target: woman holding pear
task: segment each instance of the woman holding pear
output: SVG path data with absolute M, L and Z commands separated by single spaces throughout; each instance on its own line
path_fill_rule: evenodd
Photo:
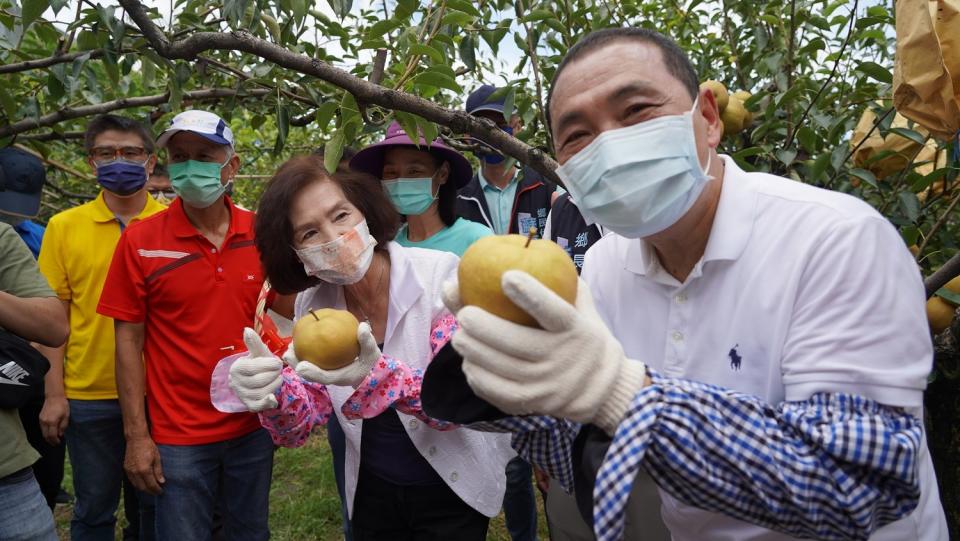
M 446 343 L 457 324 L 441 301 L 442 284 L 456 273 L 457 257 L 440 251 L 405 247 L 392 241 L 400 221 L 378 178 L 360 173 L 326 174 L 321 157 L 303 156 L 289 160 L 275 173 L 262 197 L 256 222 L 257 244 L 266 274 L 279 293 L 299 292 L 294 310 L 297 321 L 293 346 L 279 359 L 271 354 L 251 329 L 245 335 L 250 355 L 237 361 L 230 370 L 230 386 L 248 408 L 257 412 L 277 445 L 301 446 L 314 428 L 336 415 L 346 435 L 346 496 L 354 539 L 485 539 L 488 521 L 500 508 L 505 486 L 504 467 L 512 453 L 507 436 L 469 431 L 424 415 L 419 398 L 423 372 L 435 352 Z

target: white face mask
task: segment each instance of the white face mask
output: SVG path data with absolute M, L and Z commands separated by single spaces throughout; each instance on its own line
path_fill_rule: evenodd
M 295 250 L 298 257 L 303 264 L 306 274 L 335 285 L 344 285 L 356 283 L 365 275 L 370 266 L 377 241 L 370 234 L 367 224 L 364 219 L 349 232 L 332 241 Z
M 697 106 L 696 100 L 692 109 L 679 115 L 665 116 L 623 128 L 604 132 L 560 167 L 557 171 L 588 224 L 598 223 L 625 237 L 643 238 L 664 230 L 676 223 L 693 205 L 711 178 L 707 173 L 710 163 L 702 170 L 699 162 L 693 125 L 693 111 Z

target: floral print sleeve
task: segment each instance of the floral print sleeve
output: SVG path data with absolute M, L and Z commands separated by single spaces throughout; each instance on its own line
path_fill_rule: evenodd
M 303 380 L 291 367 L 285 366 L 282 372 L 282 386 L 275 392 L 280 407 L 259 413 L 260 424 L 266 428 L 275 444 L 284 447 L 299 447 L 303 445 L 315 426 L 326 424 L 333 411 L 333 406 L 329 395 L 324 385 Z
M 456 424 L 431 418 L 422 412 L 420 396 L 424 370 L 410 368 L 404 363 L 391 357 L 383 355 L 355 392 L 346 402 L 341 411 L 347 419 L 367 419 L 375 417 L 391 406 L 402 413 L 417 417 L 432 428 L 443 431 L 459 428 Z M 430 335 L 431 356 L 435 355 L 449 340 L 458 326 L 453 316 L 448 314 L 437 321 Z

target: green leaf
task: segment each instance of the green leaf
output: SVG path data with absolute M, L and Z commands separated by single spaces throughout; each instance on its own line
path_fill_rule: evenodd
M 0 106 L 8 119 L 11 123 L 16 117 L 17 108 L 16 103 L 11 95 L 7 91 L 4 85 L 0 85 Z
M 341 130 L 337 130 L 324 147 L 324 164 L 328 173 L 333 174 L 336 170 L 342 158 L 345 144 L 345 133 Z
M 511 118 L 514 113 L 514 106 L 516 91 L 515 87 L 510 86 L 504 98 L 504 104 L 503 115 L 506 122 L 510 122 Z
M 805 150 L 809 153 L 815 152 L 818 138 L 814 130 L 807 126 L 803 126 L 798 129 L 796 137 Z
M 418 43 L 415 43 L 410 46 L 410 53 L 429 57 L 432 62 L 438 64 L 444 64 L 446 61 L 444 54 L 436 48 L 430 45 Z
M 524 16 L 522 20 L 525 22 L 535 22 L 551 18 L 557 18 L 553 11 L 545 9 L 534 9 Z
M 402 22 L 392 19 L 388 19 L 386 20 L 382 20 L 377 22 L 368 29 L 365 34 L 365 39 L 371 40 L 372 39 L 382 38 L 390 32 L 402 25 Z
M 59 13 L 59 11 L 65 7 L 70 3 L 69 0 L 50 0 L 50 8 L 52 9 L 55 16 Z
M 290 117 L 288 105 L 283 105 L 278 103 L 276 111 L 276 117 L 277 135 L 274 147 L 274 154 L 279 154 L 282 150 L 285 144 L 287 138 L 289 127 Z
M 352 7 L 352 0 L 328 0 L 329 5 L 339 19 L 343 20 L 350 11 Z M 342 144 L 341 146 L 341 155 L 342 153 Z M 338 157 L 337 164 L 339 161 Z
M 917 197 L 914 193 L 907 191 L 901 191 L 898 195 L 901 206 L 909 220 L 914 223 L 918 220 L 920 213 L 920 203 Z
M 907 246 L 911 246 L 917 243 L 920 237 L 920 232 L 917 227 L 912 225 L 908 225 L 901 228 L 900 234 L 904 241 Z
M 869 184 L 875 188 L 877 187 L 877 180 L 874 174 L 866 169 L 858 168 L 852 168 L 847 172 L 851 175 L 860 179 Z
M 153 86 L 155 81 L 156 73 L 156 64 L 146 56 L 142 56 L 140 57 L 142 73 L 142 84 L 145 89 Z
M 470 71 L 474 71 L 476 69 L 475 46 L 474 37 L 470 34 L 466 34 L 461 40 L 459 44 L 459 51 L 460 57 L 464 64 Z
M 825 152 L 818 156 L 811 168 L 810 172 L 811 178 L 808 179 L 809 182 L 817 182 L 823 176 L 826 169 L 830 164 L 832 155 L 829 153 Z
M 960 305 L 960 294 L 955 293 L 949 290 L 945 286 L 936 292 L 935 295 L 940 297 L 954 305 Z
M 498 52 L 499 45 L 508 32 L 513 20 L 508 19 L 507 20 L 501 21 L 499 26 L 489 29 L 481 30 L 480 33 L 481 38 L 483 39 L 495 54 Z
M 56 75 L 52 69 L 47 78 L 47 87 L 50 99 L 55 102 L 61 99 L 65 94 L 66 90 L 63 83 Z
M 876 80 L 883 83 L 892 83 L 892 74 L 890 70 L 874 62 L 859 62 L 857 69 Z
M 757 146 L 753 146 L 736 152 L 731 155 L 735 159 L 745 159 L 745 158 L 763 154 L 766 151 L 762 148 Z
M 456 10 L 449 10 L 443 17 L 441 21 L 441 25 L 449 25 L 459 27 L 465 27 L 470 25 L 476 18 L 474 15 Z
M 415 134 L 419 134 L 419 128 L 417 118 L 417 116 L 403 111 L 395 111 L 395 117 L 396 119 L 410 139 L 419 147 L 419 137 Z
M 459 93 L 463 93 L 463 89 L 459 85 L 453 78 L 446 74 L 438 71 L 427 70 L 419 74 L 414 78 L 414 82 L 419 85 L 425 85 L 447 89 Z
M 23 29 L 25 30 L 44 13 L 49 6 L 49 0 L 24 0 L 21 12 L 21 14 Z
M 785 165 L 789 166 L 793 163 L 797 155 L 797 149 L 782 149 L 775 152 L 776 157 Z
M 888 132 L 893 133 L 922 145 L 926 143 L 926 138 L 920 133 L 914 130 L 906 128 L 895 127 L 890 129 Z
M 230 26 L 234 27 L 238 27 L 243 18 L 247 8 L 250 3 L 250 0 L 224 0 L 223 5 L 223 13 Z
M 467 13 L 476 17 L 481 17 L 482 15 L 480 11 L 476 9 L 472 3 L 467 0 L 447 0 L 446 3 L 447 7 L 461 11 Z
M 315 116 L 315 121 L 319 130 L 325 130 L 329 125 L 331 120 L 338 109 L 338 103 L 332 100 L 323 103 L 316 109 Z
M 423 139 L 429 144 L 433 142 L 439 135 L 439 130 L 437 125 L 418 116 L 416 116 L 417 125 L 419 132 L 423 134 Z

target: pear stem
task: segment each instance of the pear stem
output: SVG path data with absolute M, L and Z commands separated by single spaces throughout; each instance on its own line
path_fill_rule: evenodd
M 309 310 L 309 314 L 313 316 L 317 322 L 318 320 L 319 322 L 319 318 L 318 317 L 313 310 Z
M 528 248 L 531 242 L 534 238 L 537 232 L 537 228 L 535 227 L 530 227 L 528 232 L 528 236 L 527 241 L 524 248 Z

